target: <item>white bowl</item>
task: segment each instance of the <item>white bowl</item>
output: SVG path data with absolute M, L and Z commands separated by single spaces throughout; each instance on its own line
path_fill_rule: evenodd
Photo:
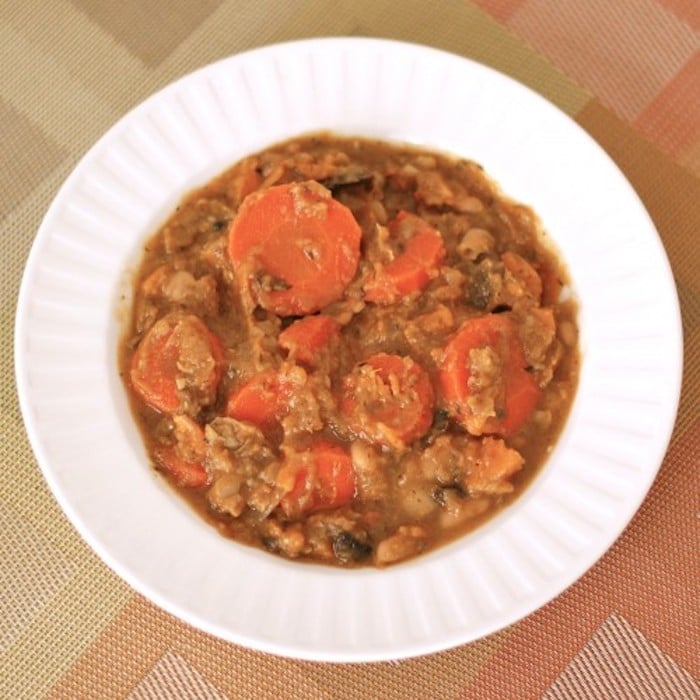
M 103 560 L 139 592 L 173 614 L 210 633 L 256 649 L 299 658 L 335 661 L 383 660 L 418 655 L 468 642 L 507 626 L 551 600 L 584 573 L 618 537 L 645 497 L 666 451 L 679 399 L 682 358 L 681 326 L 676 293 L 666 255 L 647 212 L 617 167 L 585 132 L 543 98 L 505 76 L 469 60 L 425 47 L 372 39 L 321 39 L 271 46 L 228 58 L 176 81 L 135 108 L 97 142 L 66 181 L 48 211 L 34 243 L 21 287 L 16 324 L 16 369 L 20 401 L 29 437 L 46 479 L 69 519 Z M 416 143 L 479 161 L 509 196 L 533 206 L 568 264 L 580 305 L 582 364 L 579 389 L 567 424 L 552 456 L 520 500 L 476 532 L 421 558 L 383 570 L 344 570 L 289 562 L 225 539 L 196 516 L 150 468 L 118 374 L 116 349 L 128 291 L 128 272 L 137 262 L 141 245 L 187 190 L 201 184 L 243 156 L 285 138 L 317 129 Z

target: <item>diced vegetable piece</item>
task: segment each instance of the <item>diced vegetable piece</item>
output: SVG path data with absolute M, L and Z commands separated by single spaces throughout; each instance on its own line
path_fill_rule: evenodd
M 304 514 L 321 510 L 337 508 L 348 503 L 354 498 L 357 486 L 355 472 L 350 455 L 342 446 L 322 440 L 307 451 L 292 454 L 281 468 L 277 480 L 279 486 L 288 492 L 280 502 L 281 510 L 289 517 L 297 517 Z
M 403 243 L 403 252 L 392 261 L 377 271 L 373 277 L 364 286 L 366 300 L 379 304 L 390 304 L 411 293 L 422 291 L 436 272 L 445 257 L 445 250 L 441 234 L 421 218 L 403 210 L 388 224 L 390 235 Z
M 542 295 L 542 281 L 538 273 L 528 261 L 518 254 L 512 251 L 507 251 L 502 254 L 501 258 L 507 270 L 517 281 L 529 296 L 539 302 Z
M 324 349 L 328 348 L 333 338 L 338 336 L 340 327 L 337 321 L 330 316 L 322 315 L 315 315 L 306 317 L 294 322 L 280 333 L 279 340 L 279 345 L 288 352 L 288 357 L 292 360 L 311 368 L 318 367 L 320 356 Z
M 341 298 L 347 285 L 355 275 L 360 255 L 361 229 L 349 209 L 332 198 L 330 191 L 313 180 L 279 185 L 251 193 L 243 202 L 229 229 L 229 257 L 241 278 L 240 283 L 248 285 L 257 304 L 282 316 L 310 314 Z
M 473 435 L 492 434 L 508 435 L 517 431 L 533 412 L 540 396 L 540 390 L 535 380 L 528 371 L 515 324 L 505 313 L 471 319 L 464 323 L 447 344 L 440 373 L 440 382 L 446 406 L 451 415 Z
M 132 357 L 130 372 L 131 383 L 136 393 L 151 407 L 166 413 L 194 413 L 202 406 L 210 405 L 214 400 L 222 372 L 223 358 L 223 349 L 217 336 L 196 316 L 175 313 L 164 317 L 155 323 L 142 339 Z
M 435 399 L 432 383 L 426 371 L 410 357 L 381 353 L 372 356 L 357 365 L 351 373 L 345 377 L 342 388 L 341 411 L 351 429 L 359 436 L 369 441 L 401 448 L 425 434 L 431 426 Z
M 154 456 L 158 467 L 162 470 L 170 475 L 177 485 L 187 488 L 199 488 L 208 484 L 208 475 L 204 466 L 199 461 L 190 461 L 184 458 L 180 455 L 175 447 L 164 447 L 155 451 Z
M 230 395 L 226 408 L 226 415 L 231 418 L 250 423 L 263 430 L 267 429 L 286 414 L 290 388 L 282 375 L 275 370 L 266 370 L 254 376 L 241 387 Z
M 523 467 L 524 460 L 520 453 L 506 445 L 502 439 L 487 436 L 479 443 L 479 447 L 465 480 L 465 484 L 471 494 L 499 494 L 513 492 L 514 486 L 508 479 Z

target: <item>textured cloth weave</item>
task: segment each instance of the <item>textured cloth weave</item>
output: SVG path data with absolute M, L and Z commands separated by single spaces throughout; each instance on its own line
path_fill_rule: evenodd
M 0 698 L 329 698 L 545 698 L 554 700 L 635 699 L 671 700 L 700 697 L 700 562 L 699 397 L 700 393 L 700 259 L 697 254 L 700 213 L 700 3 L 694 0 L 445 0 L 436 4 L 414 0 L 158 0 L 17 2 L 0 0 L 0 228 L 4 257 L 0 288 L 1 321 L 0 360 L 5 368 L 0 386 Z M 474 643 L 431 656 L 393 663 L 328 665 L 282 659 L 237 647 L 190 628 L 136 594 L 95 556 L 70 525 L 45 484 L 28 445 L 13 381 L 13 324 L 21 276 L 34 235 L 55 192 L 93 142 L 132 107 L 169 82 L 209 62 L 257 46 L 301 37 L 363 35 L 428 44 L 483 62 L 529 85 L 571 116 L 607 150 L 636 189 L 655 222 L 671 262 L 681 302 L 685 340 L 685 371 L 680 409 L 669 451 L 648 497 L 622 537 L 584 577 L 547 606 L 504 631 Z

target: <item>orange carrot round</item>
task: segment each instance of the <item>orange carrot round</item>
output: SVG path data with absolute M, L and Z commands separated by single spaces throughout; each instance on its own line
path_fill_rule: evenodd
M 392 238 L 404 241 L 403 252 L 373 275 L 364 286 L 366 300 L 379 304 L 390 304 L 413 292 L 420 292 L 426 287 L 444 259 L 445 251 L 441 234 L 417 215 L 402 211 L 389 223 L 389 231 Z
M 279 373 L 272 368 L 256 374 L 243 385 L 229 396 L 226 408 L 226 415 L 237 420 L 248 422 L 263 430 L 267 430 L 287 412 L 287 408 L 290 388 Z
M 315 181 L 284 184 L 253 192 L 245 198 L 231 224 L 228 247 L 229 257 L 241 278 L 241 283 L 248 285 L 255 302 L 266 309 L 283 316 L 310 314 L 341 298 L 345 289 L 356 273 L 360 254 L 361 229 L 349 209 L 332 198 L 330 191 Z
M 340 326 L 336 320 L 329 316 L 323 315 L 315 315 L 306 317 L 294 322 L 281 332 L 278 340 L 280 347 L 287 350 L 289 359 L 311 368 L 318 367 L 321 354 L 325 348 L 328 348 L 333 338 L 338 337 Z
M 179 455 L 175 447 L 164 447 L 155 451 L 154 456 L 158 467 L 163 471 L 169 474 L 177 485 L 188 488 L 200 488 L 208 484 L 208 474 L 205 468 L 200 462 L 188 460 Z
M 141 340 L 132 357 L 130 372 L 130 379 L 135 392 L 150 406 L 165 413 L 180 413 L 187 407 L 186 393 L 189 389 L 200 405 L 207 405 L 213 402 L 222 373 L 224 352 L 218 337 L 196 316 L 175 313 L 164 317 L 156 322 Z M 197 354 L 197 367 L 183 368 L 180 363 L 183 352 L 192 353 L 194 347 Z
M 507 315 L 499 314 L 467 320 L 447 344 L 439 377 L 444 399 L 451 415 L 469 431 L 478 434 L 496 434 L 507 436 L 517 431 L 533 412 L 539 399 L 540 389 L 532 375 L 526 370 L 526 363 L 514 323 Z M 488 347 L 495 352 L 501 364 L 495 415 L 486 418 L 481 428 L 475 431 L 475 413 L 468 402 L 474 391 L 470 383 L 472 372 L 470 352 Z
M 381 353 L 372 356 L 357 365 L 351 373 L 344 378 L 342 390 L 341 412 L 351 429 L 359 436 L 372 442 L 395 446 L 408 444 L 426 433 L 432 424 L 435 399 L 432 383 L 426 371 L 410 357 Z
M 319 441 L 308 450 L 291 456 L 280 470 L 277 482 L 289 490 L 280 503 L 280 507 L 287 517 L 293 517 L 316 511 L 337 508 L 350 502 L 355 496 L 357 485 L 352 459 L 346 449 L 339 445 L 326 441 Z

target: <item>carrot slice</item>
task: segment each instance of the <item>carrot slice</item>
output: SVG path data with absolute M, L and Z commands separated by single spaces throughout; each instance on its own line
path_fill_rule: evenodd
M 441 234 L 421 218 L 405 211 L 400 211 L 388 225 L 391 237 L 405 240 L 403 252 L 391 262 L 378 270 L 372 278 L 364 286 L 366 300 L 379 304 L 390 304 L 411 293 L 423 290 L 439 267 L 446 254 Z
M 295 517 L 315 511 L 337 508 L 348 503 L 354 498 L 357 488 L 355 471 L 350 454 L 340 445 L 321 440 L 306 451 L 292 456 L 282 467 L 279 472 L 277 482 L 288 491 L 279 504 L 286 517 Z
M 472 434 L 498 434 L 506 436 L 516 432 L 533 412 L 539 399 L 540 389 L 532 375 L 526 369 L 526 363 L 517 333 L 517 328 L 511 319 L 503 314 L 498 314 L 467 320 L 447 344 L 439 377 L 443 395 L 449 412 Z M 478 401 L 474 404 L 469 400 L 474 398 L 477 390 L 469 383 L 474 371 L 470 354 L 479 349 L 488 349 L 494 352 L 500 364 L 500 374 L 492 384 L 494 407 L 493 415 L 479 415 Z
M 253 192 L 245 198 L 229 230 L 229 256 L 244 284 L 248 284 L 256 303 L 268 310 L 283 316 L 309 314 L 341 298 L 347 285 L 354 276 L 359 262 L 361 230 L 349 209 L 332 198 L 330 191 L 315 181 L 284 184 Z
M 162 470 L 170 475 L 176 484 L 182 487 L 189 488 L 199 488 L 208 484 L 208 474 L 205 468 L 200 462 L 187 460 L 180 455 L 175 447 L 166 447 L 155 451 L 154 455 L 157 466 Z
M 427 372 L 410 357 L 381 353 L 372 356 L 358 365 L 344 378 L 342 388 L 343 394 L 340 405 L 341 412 L 351 429 L 359 436 L 369 441 L 400 448 L 425 434 L 431 426 L 435 400 L 433 387 Z
M 288 352 L 288 358 L 310 368 L 318 367 L 321 354 L 325 348 L 328 348 L 333 338 L 338 337 L 340 326 L 334 318 L 324 315 L 315 315 L 306 317 L 294 322 L 280 333 L 278 341 L 280 346 Z
M 166 413 L 180 413 L 189 408 L 193 411 L 213 402 L 222 373 L 224 353 L 218 337 L 195 315 L 170 314 L 157 321 L 144 336 L 132 356 L 130 376 L 134 390 L 149 406 Z
M 226 408 L 226 415 L 237 420 L 248 422 L 263 430 L 267 430 L 287 413 L 290 388 L 281 375 L 275 370 L 266 370 L 254 376 L 241 387 L 230 395 Z

